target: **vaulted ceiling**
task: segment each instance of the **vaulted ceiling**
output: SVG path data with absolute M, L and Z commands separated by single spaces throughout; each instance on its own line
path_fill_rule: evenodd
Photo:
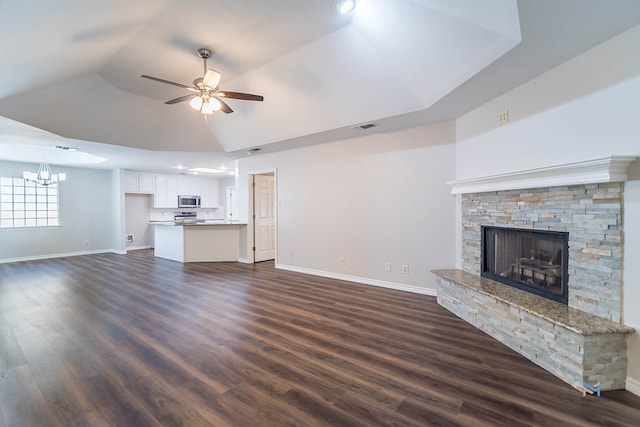
M 640 22 L 640 1 L 629 0 L 359 0 L 357 10 L 343 16 L 337 13 L 332 0 L 113 0 L 100 2 L 81 0 L 0 0 L 0 116 L 67 138 L 135 150 L 205 153 L 231 158 L 251 147 L 286 148 L 356 135 L 353 126 L 372 121 L 382 130 L 454 118 L 590 47 Z M 164 101 L 189 93 L 185 89 L 140 78 L 145 74 L 188 85 L 203 74 L 202 61 L 195 52 L 202 46 L 214 51 L 208 65 L 222 74 L 221 89 L 264 95 L 264 102 L 226 100 L 234 111 L 231 115 L 219 112 L 207 117 L 190 109 L 186 102 L 167 106 Z

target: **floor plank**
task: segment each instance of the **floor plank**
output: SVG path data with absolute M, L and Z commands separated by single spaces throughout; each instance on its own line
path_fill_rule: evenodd
M 605 392 L 600 399 L 587 397 L 437 305 L 435 298 L 275 269 L 272 261 L 253 265 L 234 263 L 205 263 L 183 264 L 154 257 L 149 249 L 122 255 L 104 254 L 14 263 L 0 264 L 0 426 L 156 426 L 179 425 L 202 426 L 426 426 L 570 426 L 639 425 L 640 398 L 625 391 Z

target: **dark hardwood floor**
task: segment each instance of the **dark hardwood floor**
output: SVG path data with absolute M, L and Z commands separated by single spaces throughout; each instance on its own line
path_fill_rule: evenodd
M 585 396 L 435 304 L 436 298 L 276 270 L 271 262 L 251 265 L 232 263 L 183 264 L 153 257 L 147 249 L 124 255 L 106 254 L 0 265 L 0 426 L 251 426 L 449 426 L 537 426 L 640 425 L 640 398 L 624 391 L 603 393 L 601 399 Z

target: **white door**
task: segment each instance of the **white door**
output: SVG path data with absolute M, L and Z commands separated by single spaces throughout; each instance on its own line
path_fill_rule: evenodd
M 275 259 L 275 229 L 276 225 L 275 202 L 275 177 L 272 175 L 254 175 L 254 234 L 255 262 Z

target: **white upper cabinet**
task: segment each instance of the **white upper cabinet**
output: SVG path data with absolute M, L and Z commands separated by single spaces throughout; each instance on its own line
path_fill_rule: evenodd
M 177 208 L 177 199 L 178 195 L 186 195 L 201 196 L 201 208 L 215 208 L 219 207 L 218 192 L 219 183 L 217 178 L 207 178 L 195 176 L 183 175 L 171 175 L 167 176 L 161 175 L 156 175 L 156 194 L 154 200 L 154 208 Z
M 202 188 L 203 184 L 202 184 L 205 179 L 199 177 L 191 176 L 188 180 L 188 191 L 187 195 L 191 195 L 202 196 Z
M 177 208 L 178 184 L 178 177 L 174 175 L 155 175 L 155 185 L 156 191 L 154 195 L 154 208 Z
M 219 183 L 217 178 L 203 178 L 201 182 L 201 200 L 202 208 L 217 208 L 219 205 Z
M 124 185 L 125 193 L 130 193 L 155 194 L 155 175 L 151 174 L 132 172 L 126 171 L 124 179 Z
M 178 195 L 186 195 L 201 196 L 202 190 L 202 181 L 208 179 L 195 176 L 179 175 L 178 178 Z
M 177 178 L 178 194 L 181 195 L 197 195 L 189 193 L 189 179 L 190 177 L 186 175 L 178 175 Z

